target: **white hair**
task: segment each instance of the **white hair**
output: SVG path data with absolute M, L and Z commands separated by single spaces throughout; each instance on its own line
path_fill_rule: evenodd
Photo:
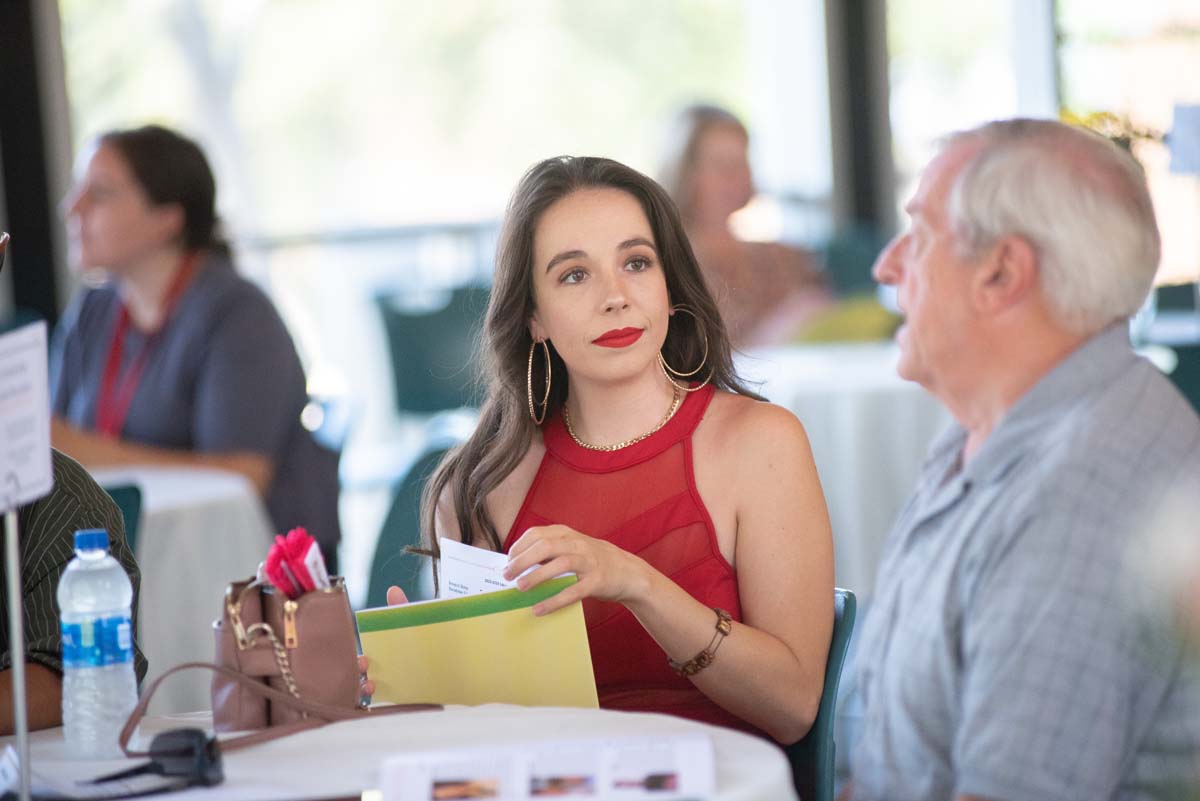
M 994 122 L 949 136 L 943 147 L 971 141 L 984 144 L 959 173 L 946 203 L 949 222 L 967 258 L 975 258 L 1004 236 L 1018 235 L 1037 251 L 1041 291 L 1060 324 L 1074 334 L 1089 335 L 1116 321 L 1130 317 L 1139 309 L 1151 288 L 1160 258 L 1160 236 L 1143 171 L 1130 155 L 1097 134 L 1048 120 L 1017 119 Z

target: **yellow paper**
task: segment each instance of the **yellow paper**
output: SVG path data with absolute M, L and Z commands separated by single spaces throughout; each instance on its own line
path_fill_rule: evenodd
M 553 580 L 529 592 L 506 590 L 468 597 L 359 612 L 360 639 L 376 689 L 373 700 L 400 703 L 420 702 L 475 705 L 487 703 L 597 708 L 598 700 L 581 604 L 576 603 L 545 617 L 535 617 L 530 607 L 576 580 L 572 577 Z

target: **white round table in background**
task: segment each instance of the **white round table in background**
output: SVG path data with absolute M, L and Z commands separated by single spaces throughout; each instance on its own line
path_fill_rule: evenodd
M 767 399 L 794 412 L 806 428 L 829 509 L 835 548 L 835 580 L 839 586 L 849 588 L 865 601 L 870 596 L 881 551 L 892 524 L 915 489 L 918 474 L 932 439 L 952 421 L 946 409 L 921 387 L 896 375 L 897 347 L 891 342 L 795 346 L 759 350 L 735 356 L 735 365 L 745 381 L 762 382 L 758 389 Z
M 250 483 L 241 475 L 213 469 L 138 466 L 126 468 L 93 470 L 91 475 L 104 487 L 134 483 L 142 490 L 142 506 L 135 553 L 142 575 L 137 639 L 150 664 L 147 682 L 177 663 L 188 661 L 212 661 L 214 654 L 212 622 L 220 615 L 224 591 L 230 581 L 251 576 L 266 554 L 274 533 L 264 507 Z M 151 713 L 162 714 L 210 709 L 210 678 L 198 674 L 171 677 L 152 702 Z

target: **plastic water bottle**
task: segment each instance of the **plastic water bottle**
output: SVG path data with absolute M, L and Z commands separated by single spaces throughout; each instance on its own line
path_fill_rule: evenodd
M 131 617 L 132 586 L 122 567 L 108 552 L 108 533 L 103 529 L 86 529 L 75 533 L 75 557 L 68 565 L 60 580 L 57 597 L 61 613 L 63 652 L 62 714 L 67 748 L 74 756 L 88 758 L 119 757 L 118 735 L 138 699 L 133 660 L 133 635 Z

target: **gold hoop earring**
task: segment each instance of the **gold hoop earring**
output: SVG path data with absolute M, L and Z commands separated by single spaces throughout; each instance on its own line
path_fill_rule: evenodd
M 528 410 L 531 418 L 536 425 L 540 426 L 546 417 L 548 399 L 550 394 L 551 378 L 551 368 L 549 347 L 545 340 L 531 342 L 528 361 L 527 376 L 527 388 Z M 535 349 L 538 344 L 542 344 L 545 361 L 545 392 L 540 404 L 543 408 L 541 418 L 536 415 L 533 391 L 532 375 Z
M 666 363 L 660 350 L 658 357 L 658 361 L 663 374 L 672 385 L 685 392 L 694 392 L 704 387 L 710 380 L 712 376 L 711 370 L 702 382 L 694 387 L 689 387 L 684 384 L 677 383 L 676 379 L 686 379 L 700 372 L 706 364 L 709 350 L 706 332 L 701 329 L 704 342 L 704 353 L 698 366 L 690 372 L 686 372 L 674 369 Z M 682 304 L 671 308 L 675 312 L 682 312 L 694 317 L 699 328 L 700 322 L 698 316 L 690 309 Z

